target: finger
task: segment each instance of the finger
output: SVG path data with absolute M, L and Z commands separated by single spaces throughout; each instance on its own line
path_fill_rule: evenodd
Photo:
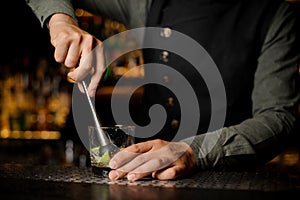
M 146 162 L 145 162 L 133 170 L 129 172 L 127 178 L 129 179 L 127 180 L 134 181 L 143 178 L 151 174 L 155 171 L 160 170 L 164 168 L 169 165 L 169 159 L 167 158 L 152 158 L 152 159 Z
M 154 171 L 160 170 L 170 165 L 170 159 L 167 157 L 161 157 L 163 156 L 156 154 L 158 153 L 146 153 L 148 154 L 143 154 L 135 158 L 130 162 L 124 166 L 120 167 L 119 169 L 123 171 L 127 171 L 131 173 L 144 174 L 148 174 L 153 172 Z
M 109 166 L 113 169 L 119 168 L 121 166 L 132 160 L 134 158 L 145 152 L 146 152 L 152 149 L 153 146 L 152 143 L 148 142 L 144 142 L 142 143 L 134 144 L 117 153 L 111 160 Z
M 178 178 L 183 175 L 180 175 L 183 169 L 182 167 L 178 166 L 174 165 L 176 166 L 169 167 L 155 172 L 153 174 L 152 172 L 152 177 L 155 178 L 159 179 L 160 180 L 170 180 Z
M 150 160 L 155 159 L 151 162 L 155 162 L 155 163 L 150 170 L 157 170 L 171 164 L 179 158 L 182 154 L 182 147 L 175 146 L 170 143 L 161 147 L 159 144 L 159 148 L 153 146 L 158 144 L 154 141 L 149 141 L 141 143 L 135 144 L 128 147 L 121 151 L 112 158 L 110 162 L 110 167 L 114 169 L 120 169 L 124 171 L 128 171 L 128 172 L 133 170 L 144 163 Z
M 116 170 L 111 170 L 109 173 L 109 179 L 114 180 L 120 179 L 126 176 L 127 173 L 125 172 L 120 171 Z
M 81 93 L 84 93 L 85 92 L 83 86 L 81 82 L 76 83 L 78 84 L 78 87 Z
M 132 182 L 143 178 L 148 176 L 152 173 L 150 172 L 148 173 L 130 173 L 127 175 L 127 179 Z
M 88 91 L 90 96 L 95 96 L 96 91 L 102 76 L 106 68 L 105 62 L 105 58 L 102 46 L 100 42 L 99 45 L 93 50 L 95 59 L 92 61 L 94 61 L 93 66 L 95 66 L 95 71 L 91 79 L 91 81 L 88 87 Z
M 169 157 L 165 156 L 162 156 L 161 153 L 156 151 L 157 152 L 148 152 L 137 156 L 127 163 L 117 169 L 118 170 L 125 172 L 132 173 L 134 173 L 141 174 L 137 177 L 142 177 L 146 176 L 150 174 L 154 171 L 156 171 L 166 167 L 167 166 L 171 164 Z
M 143 142 L 135 144 L 134 144 L 126 148 L 126 150 L 137 153 L 144 153 L 150 151 L 153 147 L 155 141 L 145 141 L 147 142 Z
M 101 79 L 101 75 L 103 74 L 94 74 L 91 79 L 91 82 L 89 83 L 88 90 L 89 96 L 94 97 L 96 94 L 97 89 L 100 81 Z
M 69 44 L 64 42 L 59 42 L 58 45 L 53 46 L 55 47 L 54 57 L 56 61 L 56 62 L 60 63 L 64 63 L 65 59 L 66 59 L 69 47 Z
M 88 65 L 89 61 L 85 62 L 84 64 L 80 64 L 74 71 L 68 73 L 69 78 L 70 78 L 76 81 L 77 82 L 79 82 L 83 80 L 89 73 L 91 68 L 89 64 Z
M 78 48 L 81 48 L 77 50 L 74 50 L 74 52 L 77 51 L 79 52 L 78 57 L 79 55 L 78 59 L 81 56 L 79 63 L 77 61 L 78 66 L 74 71 L 68 74 L 68 76 L 77 82 L 79 82 L 82 80 L 91 72 L 94 54 L 93 56 L 93 37 L 90 35 L 85 35 L 83 38 L 83 39 Z
M 125 149 L 121 151 L 114 155 L 112 159 L 111 159 L 109 163 L 109 167 L 112 169 L 116 169 L 122 166 L 123 166 L 139 155 L 141 154 L 129 151 Z
M 80 62 L 79 61 L 79 66 L 73 71 L 69 73 L 68 74 L 69 77 L 77 82 L 80 82 L 82 80 L 89 74 L 92 67 L 92 62 L 93 58 L 92 53 L 87 53 L 88 50 L 84 49 L 86 50 L 82 51 Z
M 68 68 L 75 67 L 77 65 L 80 55 L 80 53 L 79 44 L 76 44 L 72 43 L 69 48 L 68 51 L 64 64 L 66 65 L 64 66 L 70 67 Z

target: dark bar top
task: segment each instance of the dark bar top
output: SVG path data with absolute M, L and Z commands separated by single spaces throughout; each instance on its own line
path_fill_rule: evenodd
M 293 195 L 300 196 L 300 155 L 299 146 L 292 146 L 269 162 L 261 167 L 251 171 L 204 171 L 187 178 L 169 181 L 161 181 L 148 178 L 134 182 L 129 182 L 125 179 L 116 181 L 112 181 L 107 178 L 94 175 L 89 165 L 81 166 L 78 162 L 78 155 L 87 155 L 82 146 L 74 143 L 74 158 L 77 162 L 67 163 L 65 159 L 65 142 L 59 141 L 38 141 L 0 140 L 0 200 L 13 199 L 81 199 L 91 199 L 108 200 L 115 199 L 120 200 L 124 199 L 129 200 L 157 199 L 161 200 L 168 199 L 172 200 L 203 199 L 255 200 L 280 199 L 294 198 Z
M 62 166 L 13 164 L 0 164 L 0 199 L 102 199 L 170 199 L 174 200 L 179 199 L 197 199 L 201 198 L 208 199 L 265 199 L 278 199 L 287 198 L 300 194 L 300 188 L 294 183 L 295 177 L 291 177 L 287 174 L 263 171 L 259 172 L 236 172 L 206 171 L 184 179 L 168 181 L 161 181 L 148 178 L 134 182 L 129 182 L 125 179 L 115 181 L 111 181 L 107 178 L 95 175 L 89 167 Z

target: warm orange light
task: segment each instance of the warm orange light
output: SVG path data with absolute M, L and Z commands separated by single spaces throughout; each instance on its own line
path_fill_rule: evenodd
M 10 133 L 8 129 L 5 129 L 1 130 L 1 138 L 5 139 L 9 137 L 10 135 Z
M 27 139 L 32 139 L 33 135 L 31 131 L 25 131 L 24 134 L 24 138 Z
M 61 133 L 58 131 L 11 131 L 7 129 L 3 129 L 0 133 L 0 139 L 22 139 L 31 140 L 29 139 L 38 140 L 57 140 L 61 138 Z

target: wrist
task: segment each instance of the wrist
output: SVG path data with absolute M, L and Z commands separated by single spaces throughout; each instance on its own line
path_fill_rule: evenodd
M 61 13 L 58 13 L 54 14 L 49 18 L 48 23 L 48 28 L 49 28 L 54 25 L 60 23 L 65 23 L 73 25 L 78 26 L 76 19 L 75 19 L 72 17 L 66 14 Z

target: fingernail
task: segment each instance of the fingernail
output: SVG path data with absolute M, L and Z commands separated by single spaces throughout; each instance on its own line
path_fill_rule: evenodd
M 116 169 L 117 168 L 117 164 L 116 161 L 110 161 L 109 166 L 111 167 L 109 168 Z
M 114 171 L 111 171 L 109 175 L 110 179 L 114 180 L 118 178 L 119 175 L 118 172 Z
M 156 172 L 152 172 L 152 178 L 156 178 Z
M 129 181 L 134 181 L 136 177 L 135 174 L 129 174 L 128 173 L 127 178 Z

